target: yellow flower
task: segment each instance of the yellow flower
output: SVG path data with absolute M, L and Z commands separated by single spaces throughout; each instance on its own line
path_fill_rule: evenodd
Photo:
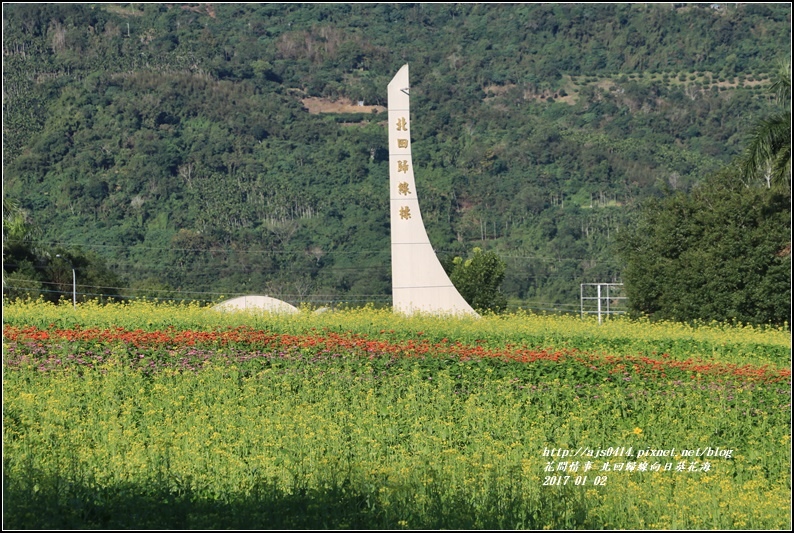
M 638 435 L 642 433 L 642 429 L 638 427 L 635 427 L 633 431 L 633 433 Z

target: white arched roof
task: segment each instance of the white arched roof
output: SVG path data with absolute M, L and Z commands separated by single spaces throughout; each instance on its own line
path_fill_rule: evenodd
M 214 309 L 222 311 L 236 311 L 240 310 L 251 311 L 261 311 L 275 313 L 293 314 L 300 312 L 297 308 L 286 302 L 272 297 L 259 295 L 247 295 L 227 300 L 216 305 L 215 304 Z

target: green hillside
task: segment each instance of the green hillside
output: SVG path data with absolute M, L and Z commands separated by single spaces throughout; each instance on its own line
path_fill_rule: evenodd
M 734 160 L 746 146 L 749 125 L 775 109 L 768 90 L 778 63 L 790 55 L 791 6 L 780 4 L 6 4 L 3 8 L 3 175 L 4 197 L 17 202 L 40 230 L 39 253 L 24 264 L 4 264 L 8 286 L 43 275 L 58 250 L 75 250 L 106 266 L 116 277 L 88 277 L 88 266 L 75 266 L 81 293 L 213 300 L 223 296 L 262 292 L 294 302 L 390 302 L 386 85 L 403 63 L 411 64 L 414 163 L 424 218 L 430 238 L 442 259 L 469 253 L 475 246 L 496 252 L 508 263 L 503 290 L 513 304 L 538 309 L 579 310 L 579 283 L 620 281 L 624 266 L 615 253 L 615 237 L 635 220 L 641 200 L 672 190 L 687 191 Z M 61 291 L 63 286 L 40 282 L 42 291 Z

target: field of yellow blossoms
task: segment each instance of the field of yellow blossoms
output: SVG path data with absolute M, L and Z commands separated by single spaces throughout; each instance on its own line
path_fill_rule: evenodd
M 292 315 L 221 313 L 197 304 L 87 303 L 76 306 L 20 301 L 3 303 L 3 529 L 712 529 L 785 529 L 791 526 L 791 340 L 790 328 L 755 328 L 721 324 L 678 324 L 622 319 L 599 323 L 577 317 L 524 314 L 462 319 L 399 316 L 372 308 Z

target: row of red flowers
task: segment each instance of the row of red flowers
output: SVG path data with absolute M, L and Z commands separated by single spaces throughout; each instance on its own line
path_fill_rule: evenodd
M 445 339 L 435 343 L 425 339 L 394 342 L 389 340 L 373 339 L 353 333 L 343 334 L 332 332 L 299 335 L 281 334 L 245 327 L 216 331 L 179 330 L 172 328 L 157 331 L 91 328 L 84 329 L 78 326 L 69 329 L 4 326 L 3 330 L 4 341 L 41 343 L 60 342 L 96 342 L 104 344 L 121 344 L 139 348 L 187 346 L 224 347 L 248 347 L 253 349 L 304 350 L 316 353 L 324 353 L 345 351 L 371 356 L 427 357 L 431 356 L 452 357 L 460 360 L 485 359 L 489 358 L 528 363 L 540 361 L 557 362 L 572 360 L 588 367 L 594 371 L 605 371 L 610 374 L 651 374 L 665 376 L 666 371 L 687 372 L 692 378 L 699 375 L 726 376 L 767 381 L 780 381 L 790 379 L 790 370 L 765 366 L 709 362 L 693 359 L 675 360 L 665 355 L 655 358 L 642 355 L 601 355 L 584 353 L 575 349 L 549 350 L 509 345 L 497 348 L 478 345 L 467 345 Z

